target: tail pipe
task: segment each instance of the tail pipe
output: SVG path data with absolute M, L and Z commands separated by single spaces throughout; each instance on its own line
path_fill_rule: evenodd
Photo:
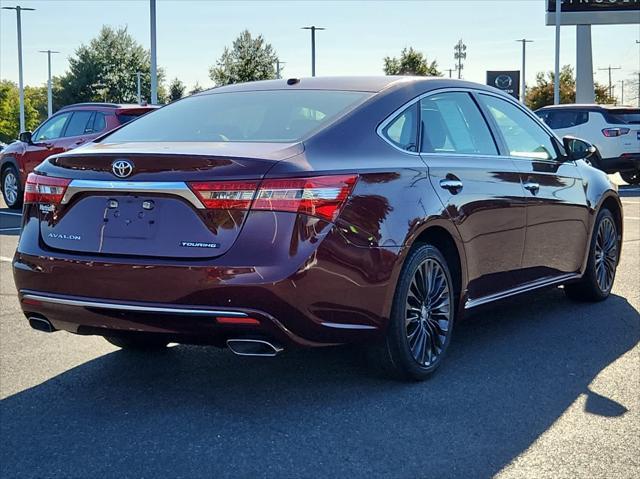
M 228 339 L 226 343 L 229 349 L 235 354 L 239 356 L 251 356 L 274 357 L 284 349 L 282 347 L 265 340 L 253 339 Z
M 55 327 L 50 323 L 50 321 L 43 317 L 33 316 L 29 316 L 28 319 L 30 326 L 34 329 L 40 331 L 51 333 L 56 331 Z

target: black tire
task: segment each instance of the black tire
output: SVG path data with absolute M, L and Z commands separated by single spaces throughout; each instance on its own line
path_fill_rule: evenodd
M 630 171 L 620 172 L 620 175 L 625 182 L 631 185 L 636 185 L 640 184 L 640 170 L 636 170 L 634 171 Z
M 437 370 L 446 353 L 452 336 L 455 313 L 455 290 L 447 261 L 440 251 L 432 245 L 423 244 L 413 248 L 405 262 L 397 285 L 389 324 L 386 336 L 383 342 L 374 352 L 378 361 L 387 372 L 399 379 L 420 381 L 428 378 Z M 424 284 L 430 284 L 422 291 L 416 291 L 421 278 L 424 278 Z M 416 295 L 426 296 L 425 301 L 421 301 Z M 427 279 L 434 274 L 432 283 Z M 418 349 L 421 342 L 423 349 Z
M 125 350 L 140 351 L 157 351 L 164 350 L 169 343 L 164 339 L 150 336 L 140 335 L 133 336 L 125 335 L 121 336 L 106 336 L 105 340 L 112 344 Z
M 598 213 L 591 240 L 587 265 L 584 275 L 580 280 L 565 285 L 564 290 L 567 296 L 575 301 L 593 302 L 602 301 L 609 296 L 614 283 L 618 260 L 619 250 L 618 234 L 615 220 L 611 212 L 605 208 Z
M 23 193 L 20 181 L 20 177 L 17 170 L 13 165 L 9 165 L 2 171 L 1 186 L 3 198 L 6 205 L 12 209 L 19 209 L 22 207 L 23 197 Z

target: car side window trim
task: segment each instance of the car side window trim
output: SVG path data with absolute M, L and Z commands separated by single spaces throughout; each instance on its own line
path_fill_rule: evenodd
M 406 102 L 400 107 L 395 110 L 382 121 L 376 129 L 377 135 L 384 141 L 396 150 L 409 155 L 427 157 L 441 157 L 445 156 L 450 157 L 454 156 L 465 157 L 484 157 L 494 159 L 499 158 L 510 159 L 509 155 L 505 154 L 505 147 L 501 144 L 502 140 L 501 136 L 497 135 L 492 125 L 487 118 L 487 114 L 477 100 L 475 93 L 484 93 L 484 91 L 475 90 L 471 88 L 450 87 L 437 89 L 424 93 Z M 467 93 L 475 103 L 484 119 L 498 149 L 498 155 L 484 155 L 472 153 L 456 152 L 457 153 L 439 152 L 413 152 L 402 149 L 385 137 L 384 132 L 386 127 L 408 108 L 415 104 L 419 103 L 422 99 L 435 95 L 450 92 L 456 92 Z M 421 124 L 420 109 L 418 104 L 418 120 L 417 145 L 421 144 Z M 499 95 L 492 95 L 501 98 L 503 98 Z

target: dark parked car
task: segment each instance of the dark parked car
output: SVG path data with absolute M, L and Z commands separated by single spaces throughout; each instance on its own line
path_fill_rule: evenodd
M 81 103 L 64 107 L 44 122 L 33 132 L 24 132 L 20 134 L 19 140 L 8 145 L 0 154 L 0 173 L 4 202 L 11 208 L 21 208 L 25 181 L 28 175 L 38 164 L 49 156 L 76 148 L 125 123 L 158 107 L 124 104 L 98 103 Z
M 498 90 L 467 82 L 442 79 L 376 77 L 372 78 L 312 78 L 269 81 L 222 87 L 175 102 L 110 134 L 85 148 L 52 157 L 38 166 L 27 182 L 23 228 L 12 266 L 23 312 L 35 329 L 105 336 L 111 343 L 124 348 L 154 349 L 171 342 L 225 345 L 238 355 L 274 356 L 283 349 L 363 342 L 374 348 L 373 358 L 406 378 L 423 379 L 439 366 L 449 345 L 455 322 L 467 311 L 510 296 L 553 285 L 562 285 L 570 298 L 592 301 L 605 300 L 611 290 L 622 243 L 621 203 L 607 176 L 582 160 L 594 151 L 588 143 L 568 137 L 562 143 L 534 114 Z

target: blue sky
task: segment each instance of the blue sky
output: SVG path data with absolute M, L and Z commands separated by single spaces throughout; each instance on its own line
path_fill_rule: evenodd
M 461 37 L 469 48 L 464 73 L 465 79 L 484 82 L 486 69 L 520 69 L 522 47 L 514 40 L 524 37 L 535 40 L 527 49 L 527 81 L 533 83 L 536 71 L 553 69 L 554 29 L 544 25 L 544 0 L 519 0 L 377 1 L 367 2 L 345 1 L 237 1 L 233 2 L 158 0 L 158 62 L 165 70 L 169 79 L 177 76 L 191 88 L 197 81 L 203 86 L 212 86 L 207 70 L 243 28 L 262 35 L 273 45 L 285 65 L 284 76 L 310 76 L 310 34 L 299 27 L 312 24 L 328 28 L 317 34 L 317 75 L 334 75 L 381 74 L 383 56 L 397 55 L 404 46 L 413 46 L 437 61 L 442 70 L 454 67 L 453 46 Z M 23 12 L 23 46 L 26 84 L 37 85 L 46 81 L 46 55 L 37 52 L 44 49 L 60 50 L 61 54 L 54 56 L 53 74 L 61 74 L 67 69 L 67 59 L 79 45 L 94 37 L 102 25 L 128 26 L 130 33 L 145 47 L 149 46 L 149 2 L 145 0 L 1 1 L 1 6 L 35 7 L 36 12 Z M 640 70 L 639 25 L 593 26 L 594 69 L 609 66 L 622 66 L 613 75 L 615 81 L 638 79 L 633 73 Z M 0 78 L 17 81 L 17 59 L 15 11 L 0 11 Z M 561 62 L 575 64 L 575 27 L 563 27 Z M 605 84 L 608 74 L 598 71 L 595 79 Z

